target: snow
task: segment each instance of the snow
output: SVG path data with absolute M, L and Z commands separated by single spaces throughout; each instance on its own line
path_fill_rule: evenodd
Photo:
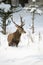
M 31 12 L 31 13 L 35 11 L 35 13 L 40 14 L 40 15 L 43 14 L 43 11 L 38 8 L 39 6 L 35 4 L 36 5 L 30 5 L 27 7 L 22 8 Z M 32 1 L 34 2 L 35 0 Z
M 31 24 L 31 17 L 32 17 L 30 13 L 23 10 L 21 11 L 17 13 L 18 12 L 14 13 L 13 14 L 13 20 L 18 24 L 20 24 L 20 14 L 23 18 L 23 21 L 25 21 L 25 24 L 24 29 L 26 30 L 26 34 L 22 34 L 20 40 L 18 47 L 9 47 L 8 45 L 8 41 L 7 40 L 8 34 L 15 32 L 16 30 L 16 29 L 15 25 L 11 22 L 9 26 L 7 26 L 7 34 L 5 35 L 3 35 L 0 31 L 0 65 L 43 65 L 43 15 L 39 16 L 40 15 L 36 15 L 35 22 L 35 27 L 36 25 L 35 32 L 36 33 L 32 34 L 30 29 L 29 28 L 29 24 Z M 39 36 L 39 32 L 40 34 L 40 39 Z M 11 19 L 10 18 L 10 20 L 11 20 Z M 40 23 L 40 21 L 41 21 L 41 22 Z
M 36 0 L 31 0 L 34 2 L 36 2 Z
M 29 65 L 27 64 L 32 65 L 40 65 L 38 64 L 42 65 L 41 64 L 43 65 L 43 49 L 42 51 L 43 47 L 43 34 L 41 34 L 40 42 L 39 39 L 39 34 L 37 33 L 33 34 L 27 32 L 26 34 L 22 34 L 20 42 L 18 46 L 19 47 L 10 47 L 8 46 L 7 37 L 9 35 L 2 35 L 4 34 L 0 33 L 0 37 L 1 38 L 0 43 L 0 65 L 1 65 L 5 64 L 3 65 L 7 64 L 8 65 L 8 64 L 12 65 L 16 64 L 14 65 Z M 30 37 L 30 34 L 31 34 L 33 41 L 33 43 Z
M 8 4 L 1 3 L 0 5 L 0 9 L 4 10 L 6 12 L 10 10 L 11 6 Z
M 35 10 L 40 14 L 42 14 L 43 12 L 39 9 Z
M 37 13 L 41 15 L 43 12 L 41 10 L 34 7 L 33 9 L 32 7 L 30 11 L 31 13 L 35 11 L 35 13 Z
M 26 10 L 30 10 L 32 8 L 25 7 L 22 9 Z
M 36 8 L 32 8 L 30 12 L 32 12 L 36 11 Z

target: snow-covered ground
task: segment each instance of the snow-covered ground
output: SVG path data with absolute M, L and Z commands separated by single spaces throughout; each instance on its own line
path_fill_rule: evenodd
M 9 47 L 7 41 L 7 35 L 2 35 L 1 33 L 0 37 L 1 35 L 0 48 L 0 65 L 4 65 L 2 64 L 6 65 L 10 65 L 8 64 L 13 65 L 43 65 L 43 37 L 42 35 L 39 42 L 39 39 L 38 34 L 36 34 L 32 35 L 33 43 L 31 39 L 31 38 L 26 35 L 28 34 L 24 35 L 24 33 L 21 37 L 21 40 L 18 46 L 19 47 Z
M 25 24 L 24 28 L 26 32 L 26 34 L 22 34 L 18 47 L 9 47 L 8 45 L 8 41 L 7 40 L 8 34 L 12 33 L 12 32 L 16 31 L 16 29 L 15 25 L 11 22 L 12 23 L 8 26 L 7 27 L 7 34 L 5 35 L 4 36 L 1 32 L 0 35 L 0 65 L 43 65 L 43 15 L 39 16 L 41 15 L 35 15 L 35 33 L 33 34 L 31 33 L 31 29 L 29 29 L 32 22 L 31 20 L 32 16 L 32 14 L 29 14 L 31 13 L 24 11 L 26 10 L 23 10 L 21 11 L 17 13 L 18 12 L 14 13 L 13 14 L 13 20 L 18 24 L 20 24 L 20 14 L 23 18 L 23 22 L 24 20 Z M 11 20 L 10 17 L 9 19 Z M 39 34 L 40 32 L 40 36 Z M 1 29 L 0 28 L 0 30 L 1 30 Z

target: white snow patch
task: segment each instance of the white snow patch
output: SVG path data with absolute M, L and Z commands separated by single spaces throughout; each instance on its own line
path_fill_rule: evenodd
M 0 5 L 0 9 L 4 10 L 6 12 L 10 10 L 11 6 L 8 4 L 1 3 Z

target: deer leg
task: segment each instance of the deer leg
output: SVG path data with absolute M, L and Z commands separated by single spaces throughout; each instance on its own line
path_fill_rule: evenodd
M 7 45 L 11 46 L 15 46 L 18 47 L 18 43 L 20 42 L 17 41 L 15 42 L 11 42 Z
M 19 41 L 16 41 L 16 47 L 18 47 Z
M 11 46 L 15 46 L 14 43 L 15 42 L 11 42 L 7 45 Z
M 13 46 L 12 45 L 11 41 L 10 43 L 8 43 L 9 46 Z
M 13 41 L 15 40 L 13 38 L 12 41 L 7 45 L 11 46 L 15 46 L 17 44 Z
M 18 47 L 18 45 L 19 41 L 15 39 L 12 39 L 13 45 L 14 46 Z
M 18 47 L 18 43 L 17 42 L 16 47 Z

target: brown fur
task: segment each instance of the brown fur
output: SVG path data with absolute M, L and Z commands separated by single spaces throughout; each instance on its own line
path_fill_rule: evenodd
M 8 35 L 8 43 L 9 41 L 8 45 L 11 46 L 18 46 L 18 44 L 20 40 L 21 33 L 19 33 L 18 29 L 17 31 L 13 33 Z

